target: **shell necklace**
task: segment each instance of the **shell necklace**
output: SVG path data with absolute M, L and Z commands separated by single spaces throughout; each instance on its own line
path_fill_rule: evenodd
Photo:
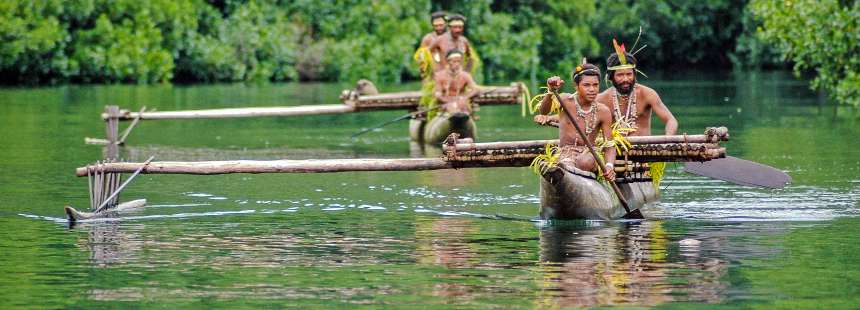
M 597 121 L 597 114 L 595 111 L 595 104 L 593 103 L 588 111 L 585 111 L 581 106 L 578 99 L 578 92 L 573 94 L 576 110 L 577 116 L 583 118 L 585 126 L 585 132 L 587 136 L 593 132 L 596 127 Z M 591 121 L 589 124 L 589 115 L 591 117 Z
M 622 116 L 620 109 L 619 99 L 620 95 L 616 88 L 613 86 L 614 97 L 613 95 L 614 103 L 614 112 L 616 120 L 624 127 L 629 128 L 636 128 L 637 113 L 636 102 L 636 91 L 637 85 L 634 85 L 633 89 L 630 93 L 628 97 L 627 104 L 627 108 L 624 114 Z

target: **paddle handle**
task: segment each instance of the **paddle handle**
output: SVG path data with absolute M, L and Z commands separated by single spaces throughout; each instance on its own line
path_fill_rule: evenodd
M 584 131 L 581 129 L 568 109 L 564 108 L 562 99 L 556 90 L 550 90 L 562 106 L 561 110 L 567 115 L 576 130 L 585 143 L 588 149 L 601 169 L 605 169 L 605 162 L 597 153 L 592 143 L 588 139 Z M 627 213 L 630 213 L 629 205 L 620 189 L 616 183 L 613 181 L 609 182 L 613 190 Z M 593 112 L 597 114 L 597 111 Z

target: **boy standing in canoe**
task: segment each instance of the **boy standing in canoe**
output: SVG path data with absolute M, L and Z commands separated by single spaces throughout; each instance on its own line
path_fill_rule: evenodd
M 562 109 L 567 109 L 574 117 L 574 121 L 567 117 L 567 113 L 559 113 L 559 132 L 560 138 L 559 149 L 560 153 L 559 164 L 572 165 L 581 170 L 598 172 L 596 161 L 588 150 L 585 142 L 581 139 L 572 122 L 575 121 L 584 132 L 589 141 L 594 144 L 598 134 L 602 132 L 604 141 L 613 141 L 611 134 L 612 115 L 610 109 L 605 105 L 596 100 L 600 90 L 600 69 L 591 64 L 585 63 L 576 67 L 572 75 L 576 90 L 575 94 L 561 93 L 562 102 L 559 104 L 551 93 L 546 94 L 540 104 L 540 115 L 535 118 L 537 123 L 545 124 L 551 120 L 550 113 Z M 615 179 L 614 164 L 616 153 L 615 147 L 608 143 L 603 148 L 606 166 L 601 169 L 604 177 L 611 181 Z M 550 91 L 557 92 L 565 82 L 559 77 L 553 76 L 547 80 L 547 85 Z

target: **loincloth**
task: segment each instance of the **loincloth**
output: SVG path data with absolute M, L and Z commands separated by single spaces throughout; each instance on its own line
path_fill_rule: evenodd
M 559 154 L 558 163 L 567 163 L 575 167 L 576 160 L 578 157 L 587 152 L 587 146 L 564 145 L 566 146 L 559 146 L 558 151 L 559 149 Z

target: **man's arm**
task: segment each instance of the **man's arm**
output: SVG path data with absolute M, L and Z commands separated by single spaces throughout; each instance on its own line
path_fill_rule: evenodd
M 432 35 L 428 33 L 423 37 L 421 42 L 420 47 L 425 47 L 429 48 L 433 42 L 434 41 Z
M 598 110 L 602 132 L 604 136 L 604 141 L 612 141 L 611 129 L 612 119 L 612 114 L 609 109 L 604 105 L 599 103 L 595 103 L 598 104 Z M 614 164 L 616 156 L 616 148 L 611 145 L 603 148 L 605 165 L 603 168 L 603 176 L 610 181 L 614 181 L 615 177 Z
M 665 135 L 675 135 L 677 131 L 678 124 L 676 119 L 670 111 L 665 105 L 662 101 L 659 95 L 654 90 L 650 90 L 652 100 L 650 100 L 652 110 L 661 120 L 665 125 Z
M 540 103 L 539 110 L 539 114 L 546 115 L 550 113 L 552 108 L 552 104 L 554 96 L 551 92 L 547 92 L 542 99 Z M 559 76 L 554 76 L 546 80 L 548 89 L 552 90 L 557 91 L 563 86 L 564 82 Z M 563 95 L 560 97 L 565 98 Z
M 480 94 L 481 92 L 481 88 L 476 83 L 473 78 L 470 74 L 466 74 L 465 76 L 467 80 L 467 82 L 465 86 L 468 91 L 465 94 L 466 98 L 470 99 Z
M 464 67 L 465 71 L 471 73 L 475 62 L 474 55 L 472 52 L 472 49 L 468 40 L 464 37 L 463 37 L 465 48 L 464 54 L 467 55 L 467 62 L 466 62 Z
M 440 37 L 433 40 L 431 40 L 431 42 L 428 47 L 428 48 L 430 52 L 436 67 L 436 70 L 440 70 L 442 68 L 440 65 L 445 55 L 440 55 L 441 51 L 440 42 L 442 38 Z

